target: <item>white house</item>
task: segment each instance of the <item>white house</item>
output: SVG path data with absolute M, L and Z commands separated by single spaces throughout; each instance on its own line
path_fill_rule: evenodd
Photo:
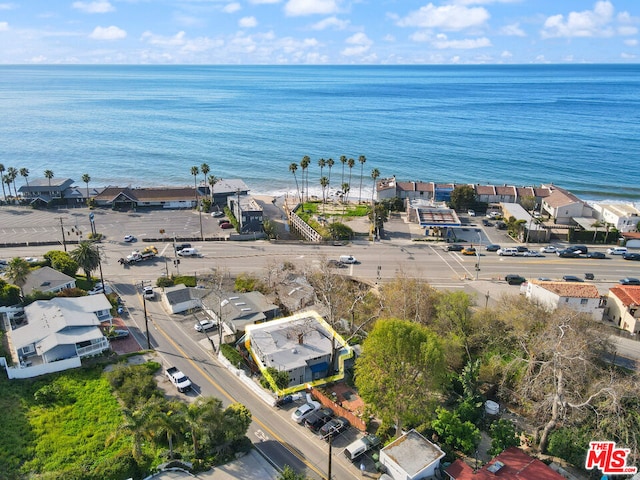
M 102 323 L 112 320 L 110 313 L 111 304 L 103 294 L 73 298 L 69 297 L 58 297 L 48 300 L 37 301 L 25 307 L 26 323 L 13 329 L 8 332 L 14 361 L 24 367 L 35 365 L 51 364 L 68 359 L 85 357 L 98 354 L 109 349 L 109 344 L 100 327 Z
M 434 478 L 439 467 L 440 461 L 446 454 L 436 445 L 414 430 L 411 430 L 383 448 L 380 452 L 380 462 L 385 468 L 387 475 L 391 477 L 395 480 L 416 480 Z
M 547 212 L 550 216 L 554 218 L 557 224 L 570 225 L 574 223 L 572 219 L 575 217 L 593 217 L 593 208 L 585 202 L 577 197 L 573 194 L 561 188 L 554 186 L 549 186 L 551 193 L 542 200 L 542 210 Z
M 640 286 L 622 285 L 613 287 L 609 291 L 607 305 L 605 312 L 605 318 L 610 321 L 615 322 L 620 328 L 636 334 L 640 334 Z
M 550 310 L 554 310 L 561 307 L 566 307 L 578 312 L 590 314 L 596 320 L 602 320 L 603 315 L 603 311 L 601 307 L 600 295 L 596 286 L 590 283 L 531 280 L 527 283 L 525 291 L 526 297 L 532 301 L 544 306 Z
M 202 307 L 201 299 L 208 293 L 203 289 L 198 289 L 190 287 L 186 287 L 183 283 L 175 286 L 165 288 L 162 297 L 162 301 L 167 310 L 173 314 L 180 313 L 192 309 Z
M 623 203 L 595 203 L 593 207 L 600 221 L 611 225 L 621 232 L 631 232 L 637 230 L 637 226 L 640 221 L 640 211 L 631 204 Z
M 45 293 L 56 293 L 68 288 L 75 288 L 76 284 L 75 279 L 48 266 L 46 266 L 30 271 L 22 288 L 25 296 L 35 291 L 39 291 Z

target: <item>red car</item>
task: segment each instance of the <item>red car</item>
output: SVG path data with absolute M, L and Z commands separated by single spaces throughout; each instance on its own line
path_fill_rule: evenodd
M 233 225 L 229 222 L 225 222 L 220 224 L 220 228 L 225 229 L 229 229 L 233 228 Z

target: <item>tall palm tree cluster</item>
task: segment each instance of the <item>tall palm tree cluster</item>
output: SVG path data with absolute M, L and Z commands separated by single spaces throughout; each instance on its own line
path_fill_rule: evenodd
M 7 202 L 7 192 L 4 185 L 6 185 L 8 189 L 8 196 L 11 197 L 17 198 L 17 191 L 15 181 L 19 175 L 23 176 L 26 180 L 29 174 L 29 170 L 25 168 L 22 168 L 19 170 L 14 167 L 5 168 L 4 164 L 0 164 L 0 178 L 2 186 L 4 201 Z M 12 185 L 14 193 L 13 196 L 11 189 Z M 28 179 L 27 184 L 28 186 Z
M 196 166 L 192 166 L 190 170 L 191 173 L 194 177 L 194 186 L 196 199 L 196 203 L 198 203 L 197 177 L 201 172 L 203 175 L 203 181 L 202 185 L 208 185 L 211 187 L 209 191 L 210 193 L 210 200 L 212 204 L 214 201 L 214 188 L 217 183 L 221 181 L 221 178 L 219 178 L 214 175 L 209 175 L 210 171 L 211 171 L 210 167 L 207 163 L 203 163 L 200 167 Z
M 289 165 L 289 171 L 293 174 L 299 199 L 304 202 L 309 200 L 309 173 L 311 162 L 310 157 L 305 155 L 301 160 L 299 164 L 294 162 Z M 348 203 L 348 195 L 351 190 L 352 180 L 352 169 L 356 164 L 356 160 L 343 155 L 338 159 L 342 165 L 342 171 L 340 184 L 340 188 L 338 192 L 344 203 Z M 327 203 L 327 191 L 331 184 L 331 177 L 332 169 L 336 162 L 331 158 L 327 159 L 321 158 L 317 161 L 320 168 L 319 183 L 322 190 L 322 199 L 323 203 Z M 360 164 L 360 171 L 358 203 L 362 203 L 362 187 L 364 176 L 364 166 L 366 159 L 365 155 L 360 155 L 357 160 Z M 370 176 L 373 180 L 373 190 L 371 202 L 374 203 L 374 198 L 376 187 L 376 181 L 380 174 L 378 169 L 374 167 Z M 349 167 L 348 177 L 348 181 L 345 182 L 345 166 Z M 299 184 L 297 173 L 299 168 L 302 170 L 301 175 L 301 181 Z M 324 176 L 324 167 L 328 168 L 328 176 Z

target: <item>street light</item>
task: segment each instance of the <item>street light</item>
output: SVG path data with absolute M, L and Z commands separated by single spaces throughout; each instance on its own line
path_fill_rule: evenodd
M 151 350 L 150 338 L 149 334 L 148 323 L 148 318 L 146 304 L 146 297 L 144 293 L 145 283 L 146 282 L 142 281 L 141 286 L 143 294 L 143 306 L 144 312 L 145 324 L 147 343 L 147 350 Z

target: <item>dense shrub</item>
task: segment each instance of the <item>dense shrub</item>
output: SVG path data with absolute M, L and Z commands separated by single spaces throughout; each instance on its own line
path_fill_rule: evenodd
M 241 354 L 232 346 L 227 344 L 222 344 L 220 350 L 224 356 L 228 360 L 235 366 L 238 366 L 245 362 Z

